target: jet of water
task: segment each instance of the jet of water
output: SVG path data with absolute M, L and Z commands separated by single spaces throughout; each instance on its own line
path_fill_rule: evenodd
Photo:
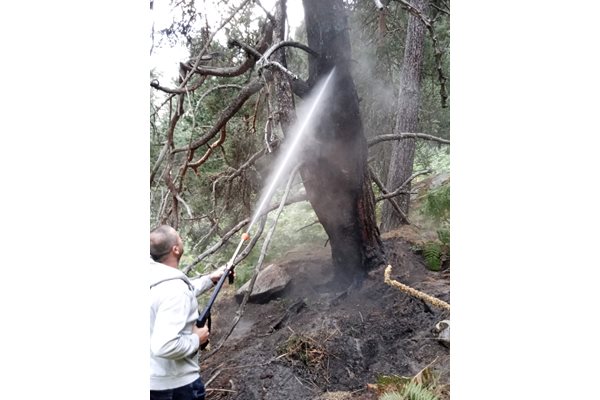
M 261 213 L 263 209 L 272 196 L 275 188 L 285 170 L 288 169 L 290 160 L 297 150 L 300 140 L 308 129 L 307 128 L 314 117 L 318 106 L 323 98 L 329 83 L 335 71 L 335 66 L 322 84 L 318 90 L 316 96 L 310 105 L 306 114 L 302 120 L 297 122 L 291 132 L 295 132 L 291 144 L 285 148 L 282 158 L 275 172 L 269 180 L 270 182 L 267 189 L 262 196 L 262 200 L 256 210 L 246 232 L 249 232 Z

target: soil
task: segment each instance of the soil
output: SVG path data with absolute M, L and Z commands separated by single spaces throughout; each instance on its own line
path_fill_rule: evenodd
M 449 399 L 450 353 L 449 346 L 438 340 L 434 327 L 441 320 L 449 319 L 449 312 L 431 306 L 384 283 L 384 266 L 371 272 L 359 288 L 336 275 L 331 264 L 330 248 L 290 252 L 278 262 L 292 278 L 291 284 L 281 296 L 264 304 L 247 304 L 239 322 L 219 351 L 203 353 L 201 357 L 201 374 L 207 387 L 207 400 L 226 399 L 252 400 L 363 399 L 378 399 L 379 392 L 373 386 L 381 376 L 391 375 L 413 377 L 427 366 L 437 380 L 439 399 Z M 388 263 L 393 266 L 392 278 L 449 303 L 450 267 L 440 272 L 429 271 L 414 247 L 415 238 L 410 239 L 405 232 L 390 232 L 383 237 Z M 212 310 L 211 346 L 216 346 L 230 329 L 239 306 L 234 297 L 234 288 L 224 288 Z

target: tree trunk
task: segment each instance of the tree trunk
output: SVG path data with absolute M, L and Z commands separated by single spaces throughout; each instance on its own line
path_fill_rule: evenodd
M 398 111 L 394 133 L 409 132 L 419 132 L 418 118 L 420 103 L 421 81 L 422 76 L 424 41 L 426 28 L 419 17 L 411 14 L 408 20 L 406 42 L 403 62 L 401 72 L 398 102 Z M 393 142 L 392 151 L 386 186 L 389 191 L 394 191 L 412 175 L 415 150 L 415 138 L 410 138 Z M 382 218 L 381 227 L 382 231 L 388 231 L 408 222 L 395 211 L 391 205 L 385 202 L 382 209 Z M 409 211 L 410 194 L 401 194 L 397 199 L 400 208 L 407 216 Z M 428 0 L 414 0 L 410 2 L 424 15 Z M 410 183 L 405 187 L 406 191 L 410 191 Z
M 301 174 L 309 201 L 329 237 L 334 266 L 349 276 L 363 276 L 367 271 L 384 263 L 384 253 L 375 216 L 375 203 L 367 166 L 367 146 L 359 110 L 358 98 L 350 69 L 351 51 L 346 14 L 342 0 L 303 0 L 308 46 L 319 53 L 319 57 L 309 57 L 309 85 L 313 86 L 330 72 L 335 65 L 336 70 L 331 82 L 332 88 L 316 132 L 316 144 L 306 150 Z
M 290 126 L 295 122 L 296 118 L 295 109 L 295 105 L 290 77 L 279 70 L 273 70 L 273 74 L 275 90 L 275 97 L 277 104 L 277 111 L 275 114 L 275 123 L 280 125 L 285 136 Z M 276 19 L 273 35 L 273 44 L 281 42 L 285 40 L 285 25 L 287 17 L 287 0 L 279 0 L 276 5 L 275 19 Z M 271 60 L 279 62 L 283 66 L 287 67 L 287 62 L 284 47 L 272 54 Z

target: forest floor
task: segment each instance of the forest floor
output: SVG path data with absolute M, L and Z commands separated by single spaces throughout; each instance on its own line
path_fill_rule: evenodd
M 226 399 L 304 400 L 309 399 L 334 400 L 357 399 L 377 399 L 381 392 L 375 384 L 384 376 L 412 377 L 425 369 L 435 378 L 440 400 L 449 399 L 450 349 L 438 340 L 434 328 L 438 322 L 450 318 L 449 313 L 410 296 L 384 283 L 384 265 L 371 272 L 360 288 L 346 290 L 333 272 L 329 247 L 310 251 L 302 250 L 290 252 L 276 262 L 293 278 L 287 290 L 279 297 L 264 304 L 248 303 L 237 326 L 221 348 L 213 354 L 204 352 L 201 357 L 201 375 L 207 386 L 207 400 Z M 387 233 L 383 237 L 388 263 L 392 265 L 392 278 L 449 303 L 450 268 L 435 273 L 427 269 L 421 256 L 414 249 L 414 243 L 420 239 L 417 233 L 409 229 Z M 215 346 L 229 330 L 239 306 L 234 297 L 234 288 L 225 286 L 213 308 L 211 340 Z

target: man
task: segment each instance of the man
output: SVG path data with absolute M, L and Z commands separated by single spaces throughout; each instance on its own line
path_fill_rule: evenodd
M 198 351 L 200 345 L 208 340 L 209 334 L 207 327 L 197 328 L 195 322 L 199 318 L 197 296 L 212 287 L 222 277 L 225 267 L 220 268 L 209 274 L 192 281 L 177 268 L 184 250 L 182 240 L 175 229 L 167 225 L 163 225 L 151 231 L 150 236 L 150 352 L 150 400 L 166 399 L 173 400 L 204 400 L 205 394 L 204 385 L 199 374 Z

